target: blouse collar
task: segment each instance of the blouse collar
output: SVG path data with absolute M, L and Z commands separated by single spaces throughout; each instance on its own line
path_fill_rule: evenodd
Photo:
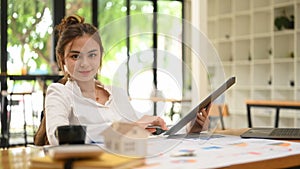
M 96 83 L 97 87 L 99 87 L 103 89 L 109 93 L 109 97 L 107 101 L 106 101 L 104 105 L 101 104 L 97 102 L 96 101 L 89 98 L 86 98 L 83 96 L 79 86 L 78 85 L 76 81 L 72 80 L 68 80 L 65 85 L 66 86 L 71 89 L 74 93 L 75 94 L 79 96 L 84 98 L 85 99 L 92 101 L 99 105 L 107 107 L 111 103 L 112 99 L 113 99 L 111 90 L 108 86 L 97 84 Z

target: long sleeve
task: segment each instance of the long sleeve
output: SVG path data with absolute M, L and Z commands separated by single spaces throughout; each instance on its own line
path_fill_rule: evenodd
M 57 127 L 63 125 L 83 125 L 87 126 L 87 140 L 91 140 L 96 141 L 101 140 L 101 132 L 106 128 L 113 122 L 117 121 L 134 122 L 138 120 L 138 117 L 135 111 L 131 105 L 128 97 L 126 93 L 123 89 L 116 87 L 104 87 L 110 93 L 109 100 L 103 105 L 96 102 L 96 101 L 82 96 L 79 86 L 73 81 L 68 81 L 65 85 L 54 83 L 49 86 L 47 90 L 46 97 L 45 107 L 46 115 L 46 128 L 48 140 L 51 145 L 59 145 L 54 133 Z
M 69 117 L 71 110 L 70 102 L 68 96 L 69 96 L 68 91 L 64 85 L 56 83 L 54 83 L 49 86 L 47 90 L 45 103 L 45 107 L 46 123 L 46 130 L 48 139 L 50 144 L 53 145 L 58 145 L 58 142 L 55 136 L 55 131 L 57 126 L 64 125 L 69 125 Z

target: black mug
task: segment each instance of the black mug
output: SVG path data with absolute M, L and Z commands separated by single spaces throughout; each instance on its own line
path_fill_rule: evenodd
M 65 144 L 83 144 L 85 143 L 86 133 L 86 126 L 76 125 L 66 125 L 62 126 L 58 126 L 55 132 L 55 136 L 56 136 L 60 145 Z

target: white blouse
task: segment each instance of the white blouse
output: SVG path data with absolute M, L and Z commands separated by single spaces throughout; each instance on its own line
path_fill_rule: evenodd
M 83 96 L 79 87 L 75 81 L 69 81 L 65 85 L 58 83 L 52 83 L 47 89 L 45 104 L 46 128 L 47 135 L 50 145 L 58 145 L 58 141 L 55 135 L 55 131 L 58 126 L 65 125 L 78 125 L 78 124 L 87 126 L 87 137 L 86 142 L 95 141 L 99 141 L 100 138 L 102 138 L 101 133 L 104 129 L 108 127 L 112 122 L 116 121 L 120 121 L 133 122 L 139 120 L 133 108 L 130 103 L 127 95 L 123 89 L 115 87 L 111 87 L 105 86 L 104 89 L 110 93 L 109 99 L 104 105 L 100 104 L 94 100 L 87 98 Z

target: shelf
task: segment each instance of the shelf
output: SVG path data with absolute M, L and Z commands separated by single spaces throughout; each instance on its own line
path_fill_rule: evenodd
M 296 21 L 295 25 L 297 30 L 299 30 L 300 28 L 300 17 L 296 17 L 295 19 L 296 19 L 295 23 Z M 299 4 L 298 3 L 296 7 L 297 15 L 295 16 L 300 16 L 300 3 Z
M 221 58 L 222 61 L 231 61 L 233 60 L 232 51 L 231 52 L 232 47 L 232 43 L 230 42 L 221 42 L 220 44 L 219 42 L 218 48 L 219 54 Z
M 269 7 L 262 7 L 258 8 L 255 8 L 254 7 L 253 12 L 266 12 L 270 11 L 271 8 Z
M 210 31 L 208 33 L 208 38 L 211 39 L 215 39 L 217 36 L 217 30 L 216 21 L 208 21 L 208 28 Z
M 225 76 L 228 77 L 232 75 L 232 66 L 230 65 L 223 65 Z
M 207 9 L 208 13 L 208 17 L 215 17 L 216 15 L 216 10 L 217 12 L 216 6 L 217 8 L 216 0 L 210 0 L 210 3 L 208 3 L 208 11 Z
M 224 39 L 228 39 L 233 36 L 232 31 L 232 19 L 230 18 L 222 18 L 224 19 L 219 19 L 218 34 L 219 35 L 218 38 Z
M 223 66 L 224 72 L 226 76 L 235 75 L 237 79 L 237 83 L 232 90 L 232 97 L 227 98 L 234 113 L 245 113 L 245 100 L 249 99 L 272 100 L 296 100 L 300 101 L 300 9 L 300 0 L 207 0 L 209 6 L 214 4 L 216 7 L 208 7 L 217 11 L 214 15 L 210 14 L 208 22 L 208 35 L 213 38 L 220 56 Z M 273 127 L 274 116 L 267 115 L 261 122 L 270 122 Z M 275 27 L 275 20 L 279 18 L 283 19 L 283 15 L 287 17 L 289 23 L 287 24 L 277 22 Z M 295 120 L 291 120 L 300 126 L 300 115 Z M 285 123 L 291 122 L 289 118 L 294 118 L 288 115 Z M 295 15 L 294 22 L 291 22 L 291 15 Z M 241 126 L 243 122 L 231 122 Z M 286 25 L 280 27 L 280 24 Z
M 253 9 L 261 8 L 265 7 L 269 7 L 271 3 L 270 1 L 272 0 L 253 0 Z
M 221 15 L 228 14 L 232 13 L 232 1 L 230 0 L 217 0 L 219 1 L 218 3 L 222 5 L 219 5 L 218 11 L 218 15 Z
M 242 65 L 235 65 L 235 71 L 236 79 L 238 79 L 238 85 L 241 86 L 247 86 L 251 85 L 251 82 L 249 76 L 245 76 L 245 75 L 249 75 L 250 70 L 250 66 Z
M 274 66 L 274 87 L 279 86 L 294 87 L 290 84 L 295 81 L 294 76 L 294 63 L 275 63 Z
M 246 105 L 245 107 L 245 101 L 251 97 L 251 93 L 250 90 L 244 90 L 236 89 L 235 94 L 234 98 L 235 97 L 236 98 L 235 105 L 234 109 L 245 109 Z
M 280 112 L 280 118 L 292 118 L 292 119 L 298 115 L 299 115 L 299 112 L 296 112 L 300 110 L 297 110 L 285 109 L 281 109 Z
M 251 16 L 251 11 L 239 11 L 241 12 L 236 12 L 235 15 L 236 17 L 241 16 L 247 15 Z
M 266 33 L 271 32 L 271 26 L 269 26 L 273 24 L 270 24 L 274 22 L 271 22 L 271 12 L 269 11 L 264 11 L 260 12 L 260 11 L 258 12 L 254 12 L 253 17 L 253 25 L 251 26 L 253 26 L 252 30 L 253 28 L 253 33 Z M 257 24 L 258 23 L 260 24 Z
M 235 12 L 248 11 L 250 10 L 250 0 L 235 0 Z
M 233 16 L 232 14 L 225 14 L 221 16 L 219 16 L 219 20 L 227 20 L 225 19 L 229 20 L 232 20 Z
M 274 58 L 274 63 L 293 63 L 294 62 L 294 58 L 290 57 L 291 58 L 285 58 L 287 57 L 283 58 Z
M 262 86 L 256 85 L 252 85 L 253 91 L 255 92 L 261 90 L 266 90 L 264 91 L 268 90 L 272 90 L 271 85 L 265 86 L 267 85 L 260 85 Z
M 250 41 L 251 40 L 239 40 L 235 41 L 235 61 L 246 60 L 248 61 L 251 60 L 250 42 Z
M 265 33 L 257 33 L 252 35 L 254 39 L 255 38 L 271 38 L 272 34 L 271 36 L 271 32 L 267 32 Z
M 251 62 L 255 65 L 256 64 L 269 64 L 270 62 L 269 58 L 265 59 L 257 59 L 252 61 L 254 62 Z
M 216 21 L 218 18 L 219 17 L 213 16 L 209 16 L 207 20 L 210 21 Z
M 240 86 L 236 86 L 235 88 L 237 92 L 239 90 L 240 91 L 244 91 L 248 92 L 252 91 L 249 89 L 249 85 L 244 85 L 246 86 L 238 85 Z
M 232 43 L 233 41 L 233 40 L 229 38 L 225 39 L 227 38 L 224 38 L 220 39 L 216 42 L 219 43 Z
M 286 100 L 284 101 L 289 100 L 294 100 L 293 94 L 293 90 L 285 89 L 276 88 L 276 90 L 274 90 L 273 94 L 272 98 L 273 96 L 273 100 L 284 100 L 282 101 Z
M 299 59 L 300 61 L 300 32 L 298 32 L 297 35 L 296 44 L 297 42 L 296 47 L 297 51 L 295 52 L 297 52 L 297 56 L 296 56 L 298 61 Z
M 248 60 L 237 60 L 239 61 L 235 61 L 235 65 L 244 66 L 250 66 L 251 62 Z
M 274 58 L 288 58 L 293 56 L 295 52 L 294 51 L 294 38 L 293 34 L 289 34 L 287 35 L 279 35 L 274 37 L 274 50 L 275 48 L 274 54 Z
M 273 116 L 274 110 L 270 109 L 266 109 L 258 107 L 253 107 L 252 109 L 254 109 L 251 111 L 254 111 L 250 114 L 252 114 L 252 116 L 260 117 L 271 118 L 269 117 Z M 255 121 L 259 119 L 260 118 L 255 118 L 253 119 L 253 123 Z M 273 122 L 272 125 L 274 124 Z M 256 126 L 258 125 L 253 125 Z M 255 120 L 254 119 L 255 119 L 257 119 Z M 270 120 L 271 122 L 271 119 Z
M 242 40 L 249 40 L 251 38 L 250 35 L 240 35 L 242 36 L 237 36 L 233 39 L 237 41 Z
M 223 60 L 222 65 L 227 67 L 228 66 L 232 66 L 232 61 L 224 61 Z
M 260 38 L 254 38 L 253 43 L 253 47 L 254 51 L 253 52 L 253 56 L 250 56 L 254 59 L 252 60 L 258 60 L 269 59 L 271 55 L 274 52 L 272 51 L 271 38 L 269 37 L 262 37 Z
M 293 36 L 294 30 L 292 29 L 285 29 L 287 30 L 275 31 L 274 35 L 276 36 L 280 36 L 289 35 Z
M 291 5 L 293 5 L 294 1 L 295 0 L 274 0 L 274 7 L 281 7 Z
M 235 30 L 235 36 L 239 36 L 248 35 L 250 34 L 250 15 L 240 15 L 235 17 L 235 23 L 236 21 L 235 26 L 236 24 L 235 28 L 236 32 Z
M 278 86 L 274 87 L 274 90 L 283 91 L 291 91 L 295 90 L 291 87 L 287 86 Z
M 271 75 L 271 64 L 269 63 L 267 64 L 257 64 L 253 65 L 253 80 L 252 84 L 255 85 L 261 85 L 266 86 L 270 85 Z
M 300 76 L 299 78 L 300 72 L 300 61 L 299 59 L 296 63 L 296 73 L 297 77 L 296 75 L 296 82 L 295 84 L 299 90 L 300 88 Z M 299 99 L 300 101 L 300 98 Z

